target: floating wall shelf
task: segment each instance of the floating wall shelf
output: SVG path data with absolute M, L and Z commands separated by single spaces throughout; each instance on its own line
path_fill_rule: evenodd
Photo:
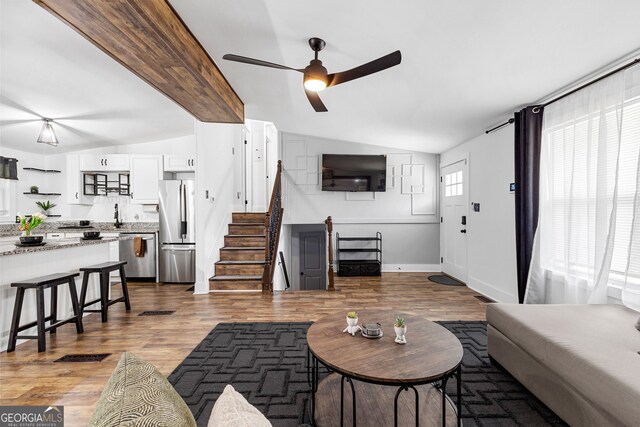
M 61 173 L 61 171 L 59 170 L 49 169 L 45 169 L 29 167 L 23 167 L 23 170 L 35 171 L 45 173 Z
M 23 192 L 24 195 L 43 196 L 61 196 L 61 193 L 50 193 L 40 192 L 36 193 L 28 192 Z

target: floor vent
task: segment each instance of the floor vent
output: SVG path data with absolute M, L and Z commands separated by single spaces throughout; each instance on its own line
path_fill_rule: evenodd
M 73 363 L 78 362 L 100 362 L 111 355 L 110 353 L 105 353 L 103 354 L 69 354 L 62 357 L 54 361 L 57 362 L 69 362 Z
M 188 288 L 185 290 L 188 292 L 193 292 L 194 290 L 194 286 L 192 286 Z
M 485 296 L 481 295 L 475 295 L 475 299 L 476 298 L 481 301 L 487 303 L 495 303 L 495 301 Z
M 165 310 L 152 310 L 150 311 L 144 311 L 139 314 L 139 316 L 164 316 L 171 315 L 175 313 L 175 311 Z

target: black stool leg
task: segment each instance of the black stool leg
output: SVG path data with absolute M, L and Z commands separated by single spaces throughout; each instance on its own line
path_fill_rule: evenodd
M 124 266 L 124 265 L 119 266 L 119 271 L 124 299 L 126 310 L 129 311 L 131 310 L 131 306 L 130 303 L 127 283 L 125 275 Z
M 55 324 L 57 321 L 57 298 L 58 294 L 57 290 L 57 286 L 52 286 L 51 289 L 50 312 L 51 317 L 50 320 L 50 326 Z M 55 334 L 57 328 L 51 328 L 50 330 L 50 334 Z
M 103 323 L 107 322 L 107 315 L 109 296 L 109 285 L 110 287 L 109 278 L 109 272 L 100 272 L 100 286 L 101 308 L 101 317 Z
M 90 273 L 86 272 L 83 272 L 83 276 L 81 288 L 80 305 L 79 303 L 80 309 L 80 316 L 82 317 L 86 303 L 86 297 Z
M 75 317 L 76 329 L 78 334 L 83 333 L 82 311 L 79 305 L 76 287 L 74 278 L 69 278 L 69 289 L 72 305 L 73 310 Z
M 11 327 L 10 332 L 8 345 L 7 352 L 11 352 L 15 351 L 16 344 L 17 340 L 18 331 L 20 324 L 21 313 L 24 299 L 24 288 L 17 287 L 16 290 L 16 297 L 15 301 Z
M 37 325 L 38 347 L 38 352 L 42 352 L 46 351 L 45 319 L 44 298 L 44 288 L 39 286 L 36 290 L 37 319 Z

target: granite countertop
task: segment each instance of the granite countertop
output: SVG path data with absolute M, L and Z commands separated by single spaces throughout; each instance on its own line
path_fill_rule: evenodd
M 32 233 L 36 235 L 57 232 L 68 232 L 99 231 L 107 233 L 148 232 L 157 232 L 159 228 L 159 222 L 131 222 L 123 223 L 120 228 L 116 228 L 112 222 L 91 222 L 90 227 L 79 227 L 77 221 L 45 221 Z M 19 236 L 21 233 L 18 228 L 18 224 L 0 224 L 0 237 L 9 236 Z
M 118 241 L 119 237 L 106 237 L 102 239 L 94 240 L 83 240 L 79 238 L 55 239 L 47 240 L 45 245 L 30 247 L 16 247 L 14 243 L 18 241 L 18 237 L 2 237 L 0 240 L 0 256 L 5 256 L 14 255 L 44 251 L 48 251 L 67 248 L 93 245 L 107 243 Z

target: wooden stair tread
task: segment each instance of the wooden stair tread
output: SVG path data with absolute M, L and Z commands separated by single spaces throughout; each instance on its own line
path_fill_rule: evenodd
M 256 265 L 263 264 L 266 262 L 261 260 L 260 261 L 256 260 L 222 260 L 215 263 L 217 264 L 232 265 L 240 265 L 247 264 Z
M 214 276 L 208 279 L 211 281 L 241 281 L 248 280 L 246 281 L 253 280 L 260 281 L 262 280 L 262 276 L 248 276 L 232 275 L 229 275 L 225 276 Z
M 265 235 L 264 234 L 252 235 L 234 234 L 228 234 L 224 236 L 226 237 L 249 238 L 256 238 L 265 237 Z
M 235 226 L 239 226 L 260 227 L 264 227 L 264 224 L 256 223 L 241 223 L 233 222 L 228 225 Z
M 252 247 L 246 246 L 248 247 L 225 247 L 227 246 L 223 247 L 222 246 L 221 250 L 239 251 L 250 250 L 265 250 L 265 248 L 264 246 Z

